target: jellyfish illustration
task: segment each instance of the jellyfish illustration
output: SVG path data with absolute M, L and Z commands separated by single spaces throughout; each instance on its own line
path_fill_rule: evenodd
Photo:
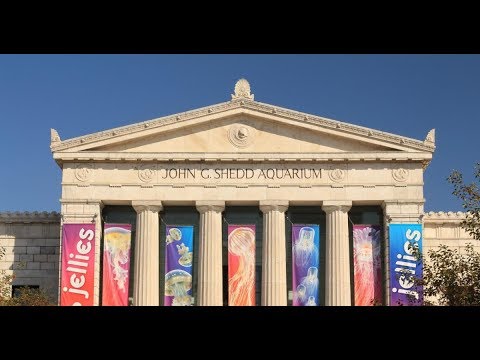
M 108 264 L 112 270 L 117 287 L 119 290 L 126 291 L 126 285 L 129 274 L 128 266 L 130 258 L 130 231 L 119 227 L 112 227 L 105 230 L 105 252 L 107 256 Z
M 307 304 L 306 302 L 306 306 L 315 306 L 317 305 L 315 301 L 315 297 L 314 296 L 310 296 L 308 299 Z
M 184 242 L 180 245 L 176 245 L 177 251 L 180 256 L 181 254 L 181 256 L 178 261 L 179 264 L 185 267 L 192 267 L 193 253 L 189 251 L 189 247 L 185 246 Z
M 228 237 L 228 253 L 238 258 L 238 267 L 235 273 L 229 279 L 229 305 L 236 305 L 253 306 L 255 299 L 255 232 L 250 228 L 244 227 L 240 227 L 233 230 Z
M 294 304 L 302 304 L 305 302 L 306 296 L 306 288 L 304 285 L 300 284 L 301 285 L 298 285 L 294 294 Z
M 380 251 L 381 251 L 380 242 L 381 230 L 370 227 L 366 227 L 353 230 L 354 248 L 354 271 L 355 293 L 355 305 L 370 305 L 371 301 L 375 299 L 381 298 L 381 262 Z
M 192 278 L 190 274 L 183 270 L 176 269 L 169 272 L 165 275 L 165 296 L 173 296 L 172 306 L 187 306 L 191 305 L 191 296 L 188 292 L 192 286 Z
M 310 267 L 307 272 L 307 276 L 302 279 L 301 284 L 302 285 L 306 288 L 306 296 L 316 298 L 318 295 L 318 288 L 319 284 L 318 273 L 318 268 L 316 267 Z
M 169 234 L 167 237 L 167 243 L 168 241 L 168 236 L 170 236 L 170 242 L 173 242 L 173 240 L 177 241 L 181 240 L 182 236 L 182 233 L 180 229 L 176 228 L 170 228 L 169 230 Z
M 295 265 L 300 268 L 305 268 L 308 266 L 318 266 L 318 256 L 319 254 L 318 249 L 314 242 L 315 236 L 315 230 L 310 227 L 301 227 L 298 240 L 293 244 L 293 254 L 295 258 Z

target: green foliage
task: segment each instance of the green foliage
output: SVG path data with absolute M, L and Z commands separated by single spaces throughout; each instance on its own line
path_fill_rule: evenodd
M 4 299 L 10 297 L 11 291 L 11 284 L 14 278 L 14 276 L 12 275 L 8 275 L 5 270 L 0 270 L 0 304 L 2 303 Z M 5 255 L 5 248 L 1 247 L 0 248 L 0 261 Z
M 465 248 L 465 254 L 460 254 L 458 249 L 451 249 L 444 245 L 440 245 L 439 250 L 429 250 L 429 262 L 424 262 L 423 279 L 419 279 L 418 284 L 423 286 L 424 297 L 436 297 L 440 305 L 455 306 L 476 305 L 480 305 L 480 253 L 475 251 L 472 244 L 468 244 Z
M 51 306 L 55 305 L 50 298 L 43 289 L 34 289 L 26 287 L 19 288 L 18 296 L 2 300 L 0 300 L 0 305 L 7 306 Z
M 33 289 L 25 287 L 20 289 L 18 297 L 11 297 L 11 286 L 15 276 L 7 274 L 6 270 L 0 270 L 0 306 L 53 306 L 55 304 L 44 290 L 40 289 Z M 5 248 L 0 247 L 0 261 L 5 255 Z
M 463 176 L 461 173 L 455 170 L 450 175 L 447 180 L 453 185 L 454 189 L 453 194 L 463 201 L 462 205 L 467 213 L 467 217 L 465 221 L 463 221 L 462 226 L 475 240 L 480 240 L 480 193 L 479 186 L 476 184 L 480 182 L 480 163 L 476 163 L 474 174 L 476 181 L 469 184 L 464 183 Z

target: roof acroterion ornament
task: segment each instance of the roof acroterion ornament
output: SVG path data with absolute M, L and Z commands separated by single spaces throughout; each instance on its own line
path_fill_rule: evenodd
M 251 94 L 250 84 L 249 83 L 246 79 L 242 78 L 236 82 L 234 90 L 234 94 L 230 95 L 232 96 L 232 100 L 239 99 L 245 99 L 254 100 L 254 94 Z

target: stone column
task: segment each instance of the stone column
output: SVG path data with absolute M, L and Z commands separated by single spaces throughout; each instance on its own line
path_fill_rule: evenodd
M 420 200 L 404 200 L 386 201 L 382 204 L 384 219 L 384 273 L 384 283 L 385 305 L 390 305 L 390 267 L 389 254 L 390 250 L 389 233 L 389 223 L 423 223 L 424 205 L 425 199 Z
M 285 229 L 285 212 L 288 207 L 288 201 L 260 201 L 260 209 L 263 213 L 263 243 L 262 266 L 262 291 L 261 302 L 262 306 L 287 306 L 286 274 L 286 252 Z
M 222 219 L 221 214 L 225 207 L 225 201 L 196 201 L 196 207 L 200 214 L 200 220 L 199 239 L 200 243 L 199 258 L 199 270 L 197 298 L 199 306 L 223 306 L 222 255 Z
M 132 201 L 132 205 L 137 213 L 136 230 L 134 278 L 134 293 L 133 302 L 135 306 L 159 306 L 159 301 L 160 288 L 159 281 L 159 262 L 160 258 L 159 249 L 159 213 L 162 209 L 162 205 L 160 201 Z
M 349 228 L 348 227 L 348 212 L 352 205 L 352 201 L 324 201 L 322 208 L 326 213 L 326 291 L 325 304 L 332 306 L 351 306 L 351 288 L 350 265 Z

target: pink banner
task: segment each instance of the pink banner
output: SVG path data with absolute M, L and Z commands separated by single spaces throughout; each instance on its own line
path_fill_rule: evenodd
M 228 225 L 228 277 L 229 281 L 228 304 L 231 306 L 255 306 L 255 225 Z
M 367 306 L 382 303 L 382 282 L 381 259 L 381 229 L 380 225 L 353 225 L 353 232 L 354 272 L 354 284 L 355 306 Z
M 105 224 L 104 229 L 103 269 L 102 306 L 128 306 L 129 279 L 130 269 L 131 230 L 131 224 Z
M 61 285 L 61 293 L 60 306 L 93 306 L 94 278 L 95 230 L 95 224 L 64 224 L 62 231 L 62 262 Z

